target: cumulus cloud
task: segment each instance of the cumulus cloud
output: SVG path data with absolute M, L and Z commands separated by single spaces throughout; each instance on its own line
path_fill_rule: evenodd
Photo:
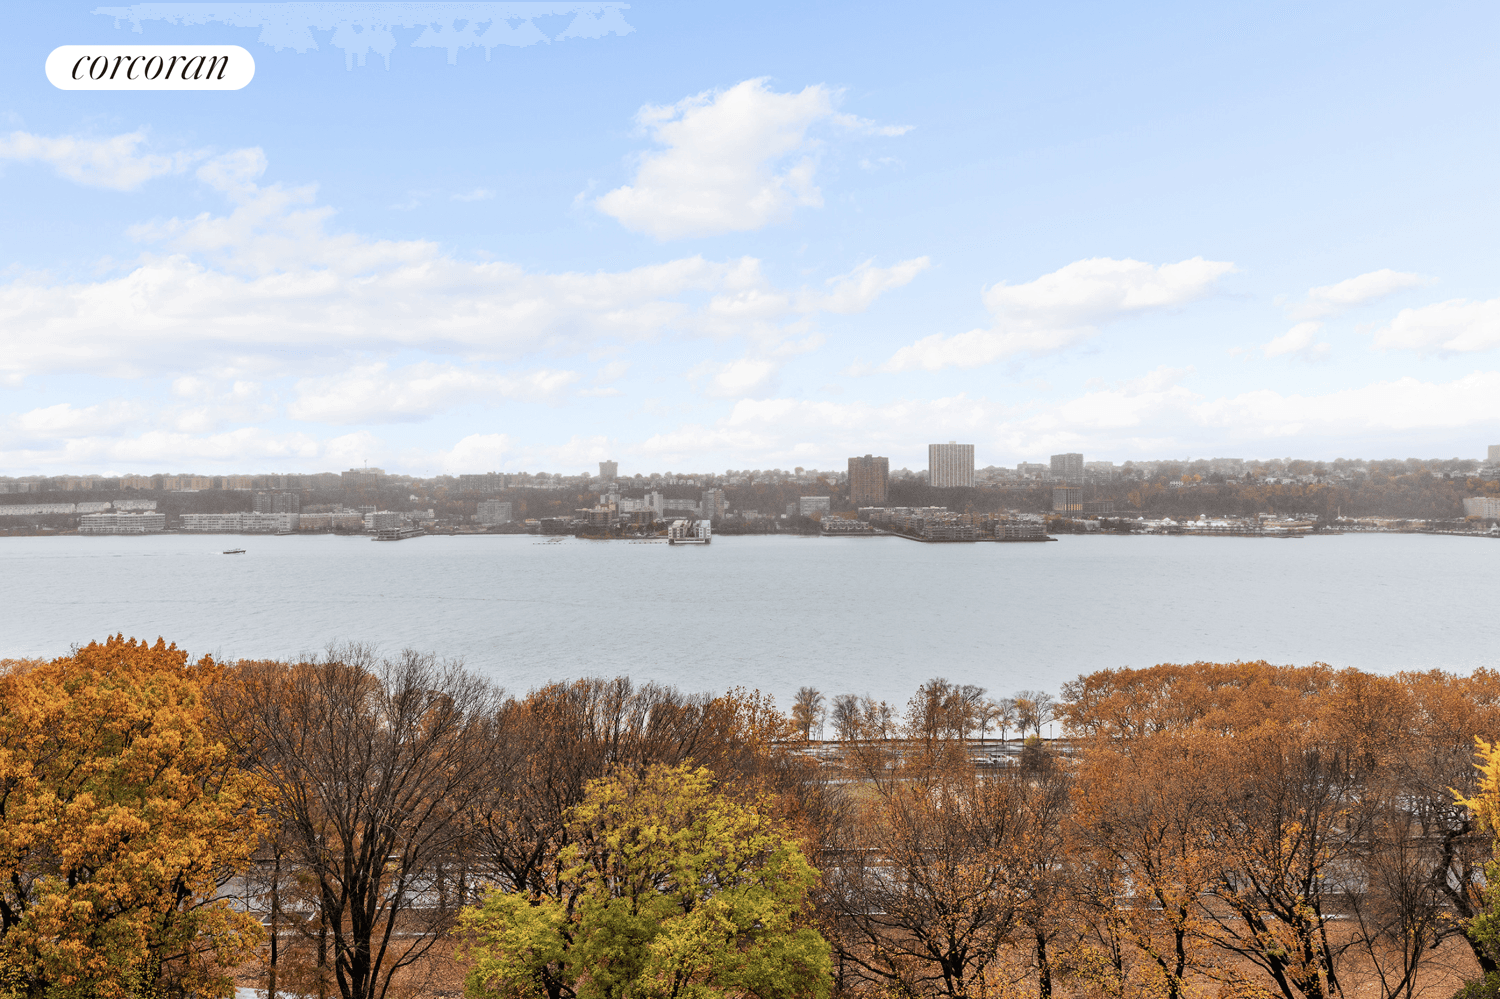
M 1421 307 L 1401 310 L 1389 325 L 1376 331 L 1375 342 L 1378 347 L 1389 349 L 1396 348 L 1438 353 L 1465 353 L 1491 349 L 1500 345 L 1500 298 L 1483 301 L 1455 299 Z
M 1325 342 L 1315 342 L 1318 332 L 1322 329 L 1323 323 L 1315 321 L 1305 321 L 1295 325 L 1284 334 L 1269 341 L 1262 348 L 1264 356 L 1269 358 L 1287 355 L 1293 355 L 1306 359 L 1320 359 L 1326 357 L 1332 348 Z
M 13 416 L 9 421 L 9 428 L 14 435 L 35 440 L 55 439 L 79 436 L 86 436 L 119 429 L 137 421 L 144 415 L 147 408 L 136 402 L 124 400 L 112 400 L 89 406 L 75 406 L 70 403 L 62 403 L 30 410 Z
M 1500 429 L 1493 399 L 1500 396 L 1500 372 L 1479 372 L 1442 383 L 1406 377 L 1305 396 L 1268 390 L 1208 395 L 1188 386 L 1193 369 L 1164 367 L 1065 399 L 1021 402 L 961 394 L 939 398 L 848 402 L 779 397 L 739 400 L 726 417 L 712 423 L 688 423 L 650 437 L 633 450 L 655 467 L 701 462 L 705 454 L 751 467 L 839 464 L 845 455 L 872 451 L 891 455 L 894 463 L 922 467 L 925 441 L 955 439 L 974 442 L 979 466 L 1039 459 L 1061 450 L 1139 457 L 1233 451 L 1283 454 L 1292 439 L 1319 447 L 1378 448 L 1396 436 L 1410 441 L 1424 436 L 1439 447 L 1457 431 L 1484 433 Z
M 1305 301 L 1293 307 L 1291 311 L 1294 317 L 1307 319 L 1331 316 L 1400 291 L 1432 284 L 1432 278 L 1413 272 L 1399 272 L 1389 268 L 1384 268 L 1328 285 L 1309 288 Z
M 195 173 L 198 180 L 236 200 L 243 200 L 253 196 L 258 191 L 257 182 L 269 166 L 262 148 L 250 147 L 236 150 L 213 157 L 201 165 Z
M 918 257 L 883 268 L 867 260 L 849 273 L 829 278 L 821 288 L 779 289 L 764 274 L 759 259 L 743 258 L 724 274 L 720 292 L 712 295 L 698 320 L 697 329 L 716 336 L 745 336 L 763 344 L 779 342 L 790 332 L 800 332 L 801 326 L 790 330 L 783 324 L 789 316 L 806 316 L 822 312 L 849 314 L 862 312 L 884 293 L 904 286 L 930 265 L 927 257 Z
M 632 230 L 666 239 L 759 229 L 788 218 L 797 207 L 821 207 L 822 195 L 816 184 L 818 140 L 809 137 L 809 130 L 821 121 L 869 135 L 899 135 L 905 128 L 884 126 L 835 111 L 840 93 L 822 85 L 811 85 L 794 94 L 771 91 L 765 78 L 746 80 L 726 90 L 706 91 L 668 106 L 646 106 L 637 114 L 637 121 L 663 149 L 642 154 L 633 183 L 612 190 L 594 201 L 594 206 Z
M 695 367 L 687 373 L 690 379 L 708 379 L 704 394 L 719 398 L 732 398 L 741 397 L 765 388 L 771 382 L 779 367 L 776 361 L 762 357 L 745 357 L 723 363 L 706 362 Z
M 882 294 L 904 286 L 929 267 L 929 257 L 921 256 L 882 269 L 867 260 L 849 273 L 828 280 L 822 293 L 808 292 L 802 303 L 802 311 L 825 311 L 841 314 L 850 314 L 864 311 Z
M 30 441 L 7 434 L 0 435 L 0 463 L 11 468 L 118 469 L 116 470 L 211 467 L 235 471 L 264 464 L 295 464 L 305 468 L 338 467 L 348 456 L 337 453 L 326 444 L 304 433 L 272 433 L 257 427 L 242 427 L 220 433 L 206 434 L 168 430 L 151 430 L 139 433 L 102 433 L 68 437 L 60 444 Z
M 0 138 L 0 159 L 21 162 L 35 161 L 48 164 L 62 177 L 84 185 L 120 191 L 130 191 L 157 177 L 182 173 L 207 155 L 206 151 L 179 151 L 163 154 L 145 152 L 139 149 L 147 140 L 146 130 L 140 130 L 105 138 L 70 136 L 40 136 L 18 130 Z
M 505 400 L 552 401 L 580 377 L 576 372 L 542 369 L 516 374 L 485 371 L 445 364 L 422 363 L 397 369 L 378 363 L 358 367 L 328 376 L 302 379 L 296 383 L 296 397 L 287 407 L 288 415 L 299 420 L 338 424 L 398 422 L 420 420 L 458 404 L 473 401 L 495 402 Z
M 560 444 L 548 446 L 531 445 L 527 446 L 502 433 L 479 433 L 466 436 L 449 449 L 423 456 L 445 472 L 456 474 L 482 469 L 510 468 L 532 470 L 586 469 L 614 456 L 618 445 L 606 436 L 575 436 Z
M 1181 306 L 1210 294 L 1219 278 L 1235 270 L 1233 263 L 1196 258 L 1158 266 L 1131 259 L 1094 258 L 1077 261 L 1028 283 L 1013 285 L 1001 283 L 984 290 L 982 299 L 994 318 L 993 326 L 950 336 L 935 333 L 897 351 L 881 368 L 887 371 L 924 370 L 934 371 L 949 367 L 972 368 L 1020 353 L 1042 354 L 1061 350 L 1094 336 L 1102 324 L 1134 315 Z
M 170 369 L 189 371 L 211 365 L 279 366 L 282 371 L 313 358 L 412 348 L 476 359 L 512 359 L 537 350 L 563 353 L 650 340 L 669 330 L 716 337 L 746 336 L 765 343 L 804 333 L 805 322 L 816 313 L 858 311 L 926 266 L 920 259 L 882 268 L 868 263 L 821 289 L 774 288 L 754 258 L 711 261 L 697 255 L 620 271 L 537 273 L 506 262 L 460 260 L 429 241 L 371 239 L 330 230 L 331 208 L 317 203 L 315 188 L 256 185 L 266 166 L 262 151 L 252 148 L 216 157 L 200 166 L 199 179 L 225 193 L 233 208 L 225 215 L 204 214 L 134 226 L 129 233 L 150 248 L 131 272 L 103 280 L 57 283 L 33 274 L 0 285 L 0 307 L 11 341 L 0 357 L 0 379 L 59 369 L 132 375 Z
M 506 460 L 516 449 L 516 443 L 503 433 L 470 434 L 460 440 L 450 449 L 439 456 L 439 467 L 450 473 L 472 472 L 477 469 L 497 469 L 503 467 Z

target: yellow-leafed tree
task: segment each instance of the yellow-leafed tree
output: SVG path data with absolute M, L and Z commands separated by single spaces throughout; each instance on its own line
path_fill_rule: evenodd
M 1470 919 L 1465 927 L 1466 933 L 1491 960 L 1500 960 L 1500 743 L 1491 743 L 1476 737 L 1476 766 L 1480 774 L 1473 797 L 1453 792 L 1459 804 L 1470 809 L 1480 826 L 1496 836 L 1496 859 L 1485 866 L 1486 884 L 1483 890 L 1483 903 L 1479 912 Z
M 115 637 L 50 662 L 17 666 L 0 678 L 0 976 L 0 995 L 53 997 L 228 996 L 234 991 L 227 970 L 247 957 L 261 936 L 258 922 L 221 897 L 221 886 L 246 865 L 263 825 L 252 806 L 255 784 L 233 766 L 224 747 L 207 732 L 200 685 L 212 681 L 218 670 L 210 658 L 191 665 L 185 653 L 159 640 L 153 645 Z

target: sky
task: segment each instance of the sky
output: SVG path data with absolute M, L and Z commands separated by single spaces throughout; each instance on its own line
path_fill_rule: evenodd
M 289 3 L 5 4 L 0 53 L 0 475 L 320 471 L 368 464 L 419 476 L 491 471 L 583 472 L 614 458 L 622 473 L 842 466 L 851 454 L 888 454 L 894 467 L 925 468 L 927 443 L 973 442 L 980 468 L 1081 450 L 1087 459 L 1481 457 L 1500 437 L 1500 176 L 1496 4 L 1319 4 Z M 54 88 L 42 66 L 57 45 L 242 45 L 256 61 L 253 81 L 236 91 L 79 91 Z

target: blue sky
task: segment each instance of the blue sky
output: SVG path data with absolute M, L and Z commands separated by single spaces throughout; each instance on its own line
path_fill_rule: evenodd
M 331 470 L 365 462 L 415 474 L 499 470 L 580 471 L 613 457 L 624 472 L 839 465 L 869 451 L 920 469 L 929 441 L 973 441 L 981 467 L 1082 450 L 1087 458 L 1479 456 L 1500 438 L 1500 271 L 1497 267 L 1497 8 L 1487 4 L 1151 5 L 556 4 L 7 4 L 0 82 L 0 474 Z M 58 44 L 242 44 L 257 60 L 253 83 L 233 92 L 60 91 L 41 67 Z

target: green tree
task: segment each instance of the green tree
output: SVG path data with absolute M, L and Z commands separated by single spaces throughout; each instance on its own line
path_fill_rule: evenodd
M 459 917 L 473 964 L 466 981 L 467 995 L 484 999 L 547 996 L 554 999 L 699 999 L 745 993 L 765 999 L 826 999 L 831 985 L 830 946 L 807 922 L 807 900 L 819 877 L 785 830 L 764 815 L 760 807 L 738 803 L 717 791 L 712 774 L 700 767 L 653 765 L 640 773 L 623 773 L 591 782 L 585 801 L 570 811 L 570 845 L 560 854 L 565 891 L 560 897 L 494 890 Z

